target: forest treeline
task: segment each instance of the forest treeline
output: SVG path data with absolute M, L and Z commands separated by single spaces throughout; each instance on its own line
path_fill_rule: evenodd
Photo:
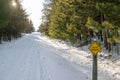
M 0 0 L 0 44 L 1 42 L 2 41 L 4 40 L 8 41 L 12 41 L 10 40 L 15 39 L 21 36 L 21 33 L 29 33 L 33 31 L 34 31 L 34 29 L 32 21 L 29 19 L 28 20 L 28 16 L 23 8 L 22 8 L 20 0 Z
M 42 23 L 39 28 L 39 32 L 40 31 L 50 37 L 65 40 L 69 41 L 74 44 L 75 43 L 80 44 L 77 46 L 82 46 L 90 43 L 94 40 L 92 39 L 97 39 L 98 42 L 106 48 L 109 52 L 113 50 L 113 47 L 116 47 L 116 50 L 119 51 L 120 35 L 120 0 L 46 0 L 46 2 L 44 4 L 43 15 L 42 19 Z

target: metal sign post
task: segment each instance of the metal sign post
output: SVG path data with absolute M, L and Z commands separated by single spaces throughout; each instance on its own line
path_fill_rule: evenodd
M 98 77 L 97 72 L 97 55 L 98 53 L 101 49 L 100 45 L 95 41 L 89 46 L 89 50 L 92 52 L 93 56 L 93 69 L 92 76 L 92 80 L 97 80 L 97 75 Z
M 98 77 L 97 72 L 97 55 L 94 56 L 93 54 L 93 68 L 92 77 L 93 79 L 91 80 L 97 80 L 97 75 Z

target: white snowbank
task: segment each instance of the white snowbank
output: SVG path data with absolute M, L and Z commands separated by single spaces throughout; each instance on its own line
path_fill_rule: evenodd
M 78 69 L 76 70 L 81 70 L 79 71 L 83 70 L 83 72 L 89 74 L 85 76 L 88 76 L 88 79 L 91 79 L 91 76 L 89 75 L 92 75 L 92 55 L 88 49 L 88 46 L 84 46 L 80 48 L 77 48 L 72 46 L 68 43 L 60 40 L 55 39 L 51 39 L 48 37 L 44 36 L 40 35 L 42 36 L 36 36 L 45 41 L 45 43 L 51 46 L 53 46 L 59 50 L 57 51 L 61 51 L 64 53 L 60 54 L 58 54 L 69 61 L 76 64 L 72 65 L 76 68 Z M 102 52 L 99 52 L 98 59 L 98 80 L 120 80 L 120 55 L 115 54 L 110 58 L 108 57 L 108 53 L 104 48 L 100 51 Z M 105 56 L 101 56 L 101 54 L 103 55 Z M 80 66 L 82 65 L 83 67 Z M 85 70 L 86 68 L 86 72 Z
M 82 48 L 77 48 L 72 46 L 68 43 L 60 40 L 55 39 L 51 39 L 38 33 L 34 33 L 30 34 L 27 34 L 21 38 L 20 39 L 9 42 L 4 42 L 4 44 L 0 44 L 0 80 L 92 80 L 92 55 L 88 49 L 88 46 L 80 47 Z M 98 80 L 120 80 L 120 56 L 116 55 L 115 55 L 112 57 L 110 59 L 103 48 L 102 50 L 99 54 L 98 59 Z M 101 55 L 106 54 L 103 56 Z

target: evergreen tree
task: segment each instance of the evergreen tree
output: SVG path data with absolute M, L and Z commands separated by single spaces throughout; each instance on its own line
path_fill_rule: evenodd
M 2 39 L 11 41 L 11 39 L 20 37 L 21 35 L 21 33 L 29 31 L 30 32 L 34 30 L 33 25 L 31 21 L 29 22 L 28 16 L 23 8 L 22 9 L 21 2 L 19 0 L 15 0 L 13 1 L 17 4 L 13 6 L 12 4 L 13 0 L 0 0 L 0 44 Z M 29 29 L 26 31 L 25 31 L 28 27 Z M 25 25 L 28 24 L 30 25 Z
M 41 28 L 40 31 L 47 33 L 48 36 L 55 38 L 57 38 L 69 41 L 73 43 L 74 43 L 78 40 L 80 45 L 83 44 L 81 45 L 87 44 L 93 40 L 93 38 L 96 38 L 100 42 L 104 42 L 104 45 L 106 49 L 110 52 L 112 50 L 112 46 L 117 44 L 120 43 L 120 23 L 120 19 L 119 15 L 120 11 L 120 4 L 119 6 L 120 1 L 118 0 L 115 1 L 111 0 L 106 1 L 104 0 L 83 0 L 61 0 L 63 1 L 57 0 L 50 0 L 48 4 L 47 2 L 47 6 L 45 6 L 43 10 L 45 11 L 44 16 L 44 20 L 40 27 Z

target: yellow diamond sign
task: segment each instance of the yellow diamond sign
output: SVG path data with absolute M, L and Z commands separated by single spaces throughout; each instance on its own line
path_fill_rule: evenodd
M 95 41 L 89 46 L 89 50 L 94 54 L 92 55 L 97 55 L 97 53 L 101 50 L 101 46 Z

